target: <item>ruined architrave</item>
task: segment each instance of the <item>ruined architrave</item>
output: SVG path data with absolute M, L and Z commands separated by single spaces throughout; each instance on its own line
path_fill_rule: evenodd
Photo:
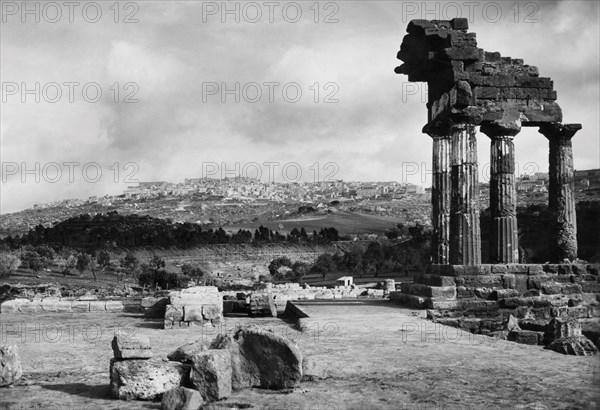
M 549 207 L 555 219 L 553 238 L 556 262 L 576 259 L 577 252 L 571 139 L 581 124 L 562 124 L 562 110 L 556 102 L 557 96 L 550 78 L 540 77 L 537 67 L 524 64 L 523 60 L 503 57 L 498 52 L 487 52 L 477 46 L 476 33 L 469 33 L 467 18 L 456 18 L 450 21 L 432 20 L 413 20 L 409 24 L 397 58 L 405 63 L 395 69 L 397 73 L 407 75 L 410 82 L 428 82 L 428 122 L 422 130 L 433 138 L 433 183 L 432 192 L 434 239 L 434 264 L 477 265 L 481 263 L 481 241 L 479 225 L 478 194 L 478 166 L 476 148 L 476 126 L 491 139 L 491 156 L 490 205 L 491 219 L 489 249 L 491 263 L 519 263 L 516 211 L 514 148 L 513 140 L 524 126 L 537 126 L 549 141 L 550 151 L 550 168 Z

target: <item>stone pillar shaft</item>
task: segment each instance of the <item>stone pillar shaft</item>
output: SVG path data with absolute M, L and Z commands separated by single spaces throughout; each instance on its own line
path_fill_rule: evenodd
M 574 189 L 574 170 L 571 138 L 581 128 L 581 124 L 549 124 L 540 127 L 540 131 L 549 141 L 549 209 L 554 221 L 552 232 L 552 242 L 551 251 L 555 262 L 561 262 L 565 259 L 572 260 L 577 259 L 577 232 Z
M 465 265 L 476 265 L 481 263 L 481 240 L 478 203 L 479 187 L 478 178 L 477 145 L 475 133 L 475 126 L 467 124 L 462 124 L 451 127 L 452 140 L 451 159 L 451 182 L 452 188 L 451 199 L 450 232 L 450 247 L 449 254 L 450 264 Z
M 519 263 L 518 242 L 518 230 L 516 209 L 517 203 L 517 198 L 515 180 L 515 166 L 513 137 L 519 132 L 520 128 L 510 130 L 489 124 L 481 127 L 481 131 L 485 133 L 491 138 L 490 161 L 491 174 L 490 181 L 490 226 L 489 249 L 490 263 Z
M 446 135 L 432 135 L 433 141 L 433 158 L 432 162 L 433 166 L 432 185 L 432 221 L 434 233 L 433 238 L 433 263 L 438 264 L 449 264 L 449 258 L 450 225 L 451 181 L 450 158 L 452 144 L 452 140 L 450 136 Z

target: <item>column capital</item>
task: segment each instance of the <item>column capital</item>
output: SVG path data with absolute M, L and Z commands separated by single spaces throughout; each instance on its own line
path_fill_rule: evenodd
M 507 123 L 497 122 L 487 122 L 480 125 L 480 132 L 483 133 L 492 139 L 500 139 L 504 138 L 512 140 L 521 130 L 521 124 L 516 122 Z
M 474 124 L 466 123 L 456 123 L 449 121 L 443 122 L 431 122 L 427 124 L 423 127 L 422 132 L 427 134 L 433 138 L 442 138 L 452 136 L 453 133 L 459 131 L 463 131 L 470 126 L 474 127 Z
M 539 129 L 539 133 L 543 134 L 547 139 L 552 140 L 570 140 L 574 135 L 578 131 L 583 128 L 581 124 L 572 124 L 550 123 L 543 123 Z
M 430 122 L 423 127 L 422 132 L 427 134 L 433 138 L 442 138 L 446 137 L 450 135 L 450 123 L 436 123 Z

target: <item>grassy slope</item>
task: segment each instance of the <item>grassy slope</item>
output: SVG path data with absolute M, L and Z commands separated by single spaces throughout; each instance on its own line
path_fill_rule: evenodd
M 333 227 L 337 229 L 340 235 L 365 234 L 382 234 L 388 229 L 395 227 L 401 220 L 397 218 L 349 212 L 340 212 L 323 215 L 310 215 L 303 217 L 297 217 L 290 219 L 285 219 L 232 226 L 225 226 L 224 229 L 236 230 L 241 228 L 244 229 L 255 229 L 262 225 L 272 230 L 277 230 L 280 232 L 288 232 L 295 228 L 299 229 L 303 227 L 310 233 L 314 230 L 318 231 L 324 227 Z

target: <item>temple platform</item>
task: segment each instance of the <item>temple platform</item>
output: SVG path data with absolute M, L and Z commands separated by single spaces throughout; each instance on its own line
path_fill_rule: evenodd
M 495 336 L 523 343 L 544 345 L 550 341 L 547 333 L 553 318 L 571 324 L 567 326 L 581 327 L 581 332 L 600 348 L 600 264 L 564 263 L 560 264 L 485 264 L 473 266 L 457 265 L 432 265 L 428 272 L 414 275 L 413 283 L 402 283 L 399 291 L 390 292 L 390 300 L 404 306 L 426 309 L 428 318 L 436 322 L 464 329 L 473 333 Z

